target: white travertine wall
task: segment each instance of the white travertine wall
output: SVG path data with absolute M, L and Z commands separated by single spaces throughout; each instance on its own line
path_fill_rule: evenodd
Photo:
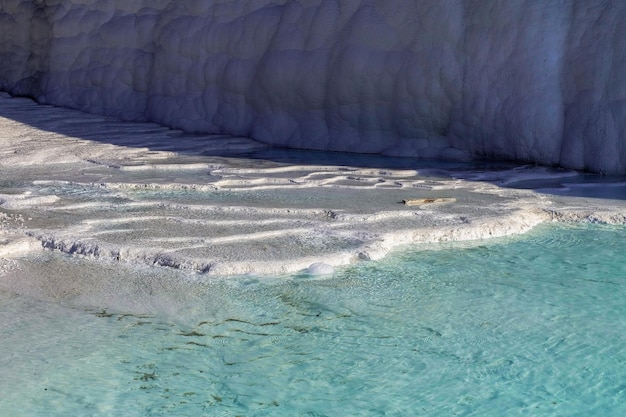
M 42 102 L 134 120 L 148 120 L 191 131 L 245 135 L 266 143 L 296 147 L 413 156 L 455 158 L 483 156 L 626 174 L 626 2 L 619 0 L 113 0 L 1 0 L 0 5 L 0 89 L 16 95 L 29 95 Z

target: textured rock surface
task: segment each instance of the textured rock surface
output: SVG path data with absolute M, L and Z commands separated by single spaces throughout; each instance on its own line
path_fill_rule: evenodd
M 485 0 L 394 1 L 384 0 L 191 0 L 182 2 L 171 0 L 3 0 L 0 4 L 0 88 L 13 94 L 33 96 L 37 101 L 135 120 L 147 120 L 192 131 L 244 135 L 268 143 L 294 147 L 450 158 L 485 156 L 560 165 L 571 168 L 626 173 L 626 75 L 626 2 L 615 0 Z

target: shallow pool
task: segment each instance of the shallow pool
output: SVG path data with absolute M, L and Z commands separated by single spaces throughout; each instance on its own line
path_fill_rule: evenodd
M 250 276 L 220 280 L 192 278 L 179 271 L 161 287 L 156 274 L 143 291 L 124 286 L 123 277 L 106 290 L 110 298 L 102 301 L 102 307 L 87 307 L 80 293 L 49 298 L 44 301 L 0 291 L 0 416 L 283 416 L 626 416 L 626 228 L 595 225 L 551 225 L 538 228 L 527 235 L 485 242 L 422 246 L 400 251 L 380 262 L 367 262 L 338 270 L 332 277 L 295 276 L 268 278 Z M 50 253 L 36 262 L 62 272 L 64 263 L 80 262 Z M 121 299 L 142 299 L 125 312 Z

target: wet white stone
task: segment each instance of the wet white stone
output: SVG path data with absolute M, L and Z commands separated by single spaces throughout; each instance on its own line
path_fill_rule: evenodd
M 331 265 L 321 262 L 317 262 L 312 264 L 306 269 L 306 274 L 314 276 L 326 275 L 330 275 L 334 273 L 335 269 Z
M 319 159 L 320 153 L 298 152 L 299 157 L 285 161 L 258 143 L 246 138 L 203 135 L 188 135 L 149 123 L 131 123 L 51 106 L 42 106 L 23 98 L 11 98 L 0 92 L 0 195 L 0 258 L 19 260 L 51 253 L 76 259 L 77 264 L 177 270 L 194 277 L 256 274 L 260 276 L 300 273 L 329 274 L 333 268 L 358 262 L 379 260 L 396 248 L 407 245 L 456 241 L 475 241 L 524 233 L 544 221 L 625 223 L 625 181 L 542 167 L 499 164 L 485 171 L 471 168 L 465 163 L 448 164 L 384 158 L 347 158 L 344 162 Z M 215 151 L 233 149 L 231 156 L 214 155 Z M 433 201 L 409 206 L 401 201 Z M 2 264 L 0 274 L 12 265 Z M 531 190 L 534 183 L 542 192 Z M 364 165 L 351 165 L 359 159 Z

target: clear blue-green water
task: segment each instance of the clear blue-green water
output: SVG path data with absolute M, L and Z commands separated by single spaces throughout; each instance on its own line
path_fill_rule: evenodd
M 158 302 L 177 304 L 172 314 L 130 315 L 32 299 L 0 292 L 0 416 L 516 416 L 626 416 L 626 228 L 591 225 L 543 226 L 525 236 L 479 243 L 421 247 L 399 252 L 381 262 L 365 263 L 340 270 L 334 276 L 316 280 L 302 276 L 271 278 L 246 277 L 224 280 L 182 282 L 170 301 L 161 294 Z M 186 291 L 196 296 L 178 301 Z

